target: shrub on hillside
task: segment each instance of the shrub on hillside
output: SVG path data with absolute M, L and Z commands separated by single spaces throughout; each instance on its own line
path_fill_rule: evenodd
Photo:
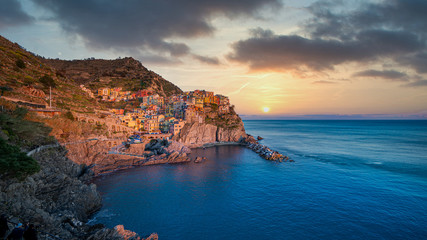
M 0 86 L 0 96 L 3 96 L 4 92 L 7 91 L 12 91 L 13 89 L 11 87 L 7 86 Z
M 13 112 L 13 116 L 17 117 L 15 118 L 23 119 L 26 115 L 28 113 L 28 109 L 20 107 L 17 107 Z
M 15 62 L 17 67 L 22 68 L 20 69 L 26 68 L 25 62 L 21 59 L 17 59 L 19 60 L 15 60 L 17 61 Z
M 70 120 L 74 121 L 75 119 L 71 111 L 66 111 L 68 112 L 64 113 L 64 117 Z
M 45 75 L 39 79 L 40 83 L 41 83 L 46 87 L 55 87 L 56 85 L 56 84 L 53 78 L 48 75 Z
M 0 113 L 0 128 L 2 131 L 6 131 L 9 138 L 9 142 L 24 149 L 30 150 L 38 146 L 43 145 L 51 144 L 56 141 L 48 134 L 51 132 L 51 128 L 48 127 L 41 123 L 37 122 L 28 121 L 24 118 L 27 113 L 27 110 L 22 108 L 17 108 L 9 113 Z
M 3 174 L 21 179 L 25 178 L 27 176 L 35 173 L 39 171 L 40 167 L 37 161 L 32 158 L 28 156 L 17 147 L 9 144 L 4 140 L 0 138 L 0 156 L 2 156 L 0 159 L 0 173 Z
M 23 82 L 25 86 L 30 86 L 34 83 L 34 79 L 30 76 L 25 76 Z

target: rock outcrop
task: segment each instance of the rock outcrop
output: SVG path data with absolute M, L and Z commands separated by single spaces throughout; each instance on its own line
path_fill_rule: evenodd
M 120 235 L 123 239 L 128 240 L 158 240 L 158 236 L 157 233 L 154 233 L 150 235 L 150 236 L 146 238 L 142 238 L 140 237 L 134 232 L 124 229 L 124 226 L 122 225 L 118 225 L 114 228 L 117 232 L 119 236 Z
M 242 123 L 236 127 L 231 128 L 215 126 L 215 125 L 203 123 L 191 123 L 185 125 L 178 135 L 176 135 L 173 139 L 191 148 L 200 147 L 206 144 L 224 142 L 238 142 L 241 137 L 245 137 L 246 135 L 244 128 Z
M 110 140 L 106 141 L 100 140 L 94 140 L 92 141 L 84 141 L 80 143 L 67 145 L 68 152 L 67 156 L 73 161 L 79 164 L 83 164 L 89 167 L 97 175 L 105 174 L 120 170 L 149 165 L 169 163 L 176 163 L 189 162 L 190 158 L 186 155 L 192 151 L 183 144 L 175 141 L 155 140 L 147 141 L 137 144 L 123 144 L 123 142 L 119 140 Z
M 242 124 L 236 127 L 232 128 L 226 128 L 218 127 L 217 132 L 217 142 L 235 142 L 239 141 L 240 138 L 246 136 L 246 133 L 242 122 Z
M 189 147 L 198 147 L 204 145 L 202 144 L 217 142 L 217 130 L 218 130 L 217 126 L 209 124 L 193 123 L 187 123 L 181 130 L 179 134 L 173 137 L 173 139 L 184 144 Z
M 28 177 L 22 181 L 15 179 L 9 179 L 0 175 L 0 212 L 6 214 L 11 221 L 18 222 L 29 222 L 38 226 L 38 229 L 44 231 L 39 233 L 39 239 L 53 239 L 52 235 L 63 239 L 81 239 L 100 240 L 109 239 L 113 240 L 132 239 L 149 239 L 153 240 L 158 239 L 157 234 L 153 234 L 147 238 L 142 238 L 135 233 L 126 230 L 121 226 L 111 229 L 106 228 L 101 224 L 91 226 L 86 224 L 90 215 L 99 210 L 102 204 L 102 199 L 96 188 L 96 185 L 90 183 L 94 173 L 85 166 L 76 164 L 66 157 L 66 149 L 60 147 L 42 150 L 31 156 L 39 162 L 41 169 L 39 172 Z M 51 234 L 50 238 L 44 233 Z
M 89 227 L 84 224 L 88 219 L 89 216 L 101 207 L 101 197 L 96 190 L 96 185 L 85 183 L 90 179 L 93 174 L 89 171 L 85 171 L 82 166 L 77 165 L 65 157 L 65 151 L 56 149 L 48 149 L 35 154 L 33 157 L 40 163 L 41 169 L 39 172 L 28 177 L 23 181 L 19 181 L 15 179 L 2 179 L 0 182 L 0 211 L 22 222 L 30 222 L 35 224 L 45 231 L 58 236 L 63 239 L 84 239 L 94 233 L 88 232 Z
M 199 157 L 199 156 L 195 158 L 194 163 L 200 163 L 204 161 L 207 161 L 207 158 L 205 157 Z

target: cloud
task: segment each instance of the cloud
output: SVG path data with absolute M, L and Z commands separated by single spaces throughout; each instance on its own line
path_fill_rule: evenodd
M 21 5 L 19 1 L 15 0 L 2 0 L 0 10 L 0 29 L 14 26 L 26 24 L 30 23 L 34 20 L 32 16 L 29 15 L 23 10 Z
M 414 54 L 407 56 L 404 57 L 399 60 L 399 64 L 400 63 L 404 65 L 410 66 L 415 69 L 418 73 L 422 74 L 423 73 L 427 73 L 427 51 L 425 52 L 423 52 Z
M 337 82 L 330 81 L 324 80 L 321 80 L 317 81 L 313 81 L 312 84 L 323 84 L 321 85 L 325 84 L 329 85 L 330 84 L 337 84 Z
M 210 57 L 204 56 L 193 54 L 193 58 L 194 58 L 199 61 L 203 63 L 209 64 L 212 65 L 219 65 L 220 63 L 218 59 L 219 58 L 214 57 Z
M 352 75 L 355 77 L 369 77 L 380 78 L 393 81 L 407 81 L 408 79 L 407 80 L 408 75 L 406 73 L 398 72 L 400 71 L 390 70 L 381 71 L 375 70 L 364 70 L 366 71 L 361 71 L 354 74 Z
M 314 16 L 306 25 L 306 29 L 314 37 L 329 37 L 343 39 L 348 39 L 352 37 L 354 33 L 362 29 L 404 29 L 411 32 L 418 32 L 425 35 L 427 28 L 427 16 L 425 13 L 427 10 L 427 2 L 423 0 L 389 0 L 385 1 L 377 1 L 377 3 L 362 3 L 358 8 L 354 9 L 354 6 L 349 6 L 344 4 L 355 4 L 341 1 L 319 1 L 311 5 L 308 9 Z M 338 10 L 334 11 L 338 5 L 345 9 L 353 9 L 349 11 Z
M 414 81 L 410 83 L 403 85 L 406 87 L 427 87 L 427 80 L 417 80 L 415 81 Z
M 238 89 L 234 91 L 227 94 L 229 96 L 234 95 L 239 93 L 251 83 L 249 82 L 247 82 Z
M 295 34 L 287 35 L 278 35 L 267 29 L 250 29 L 251 37 L 235 42 L 232 46 L 232 52 L 227 55 L 228 59 L 248 65 L 253 70 L 292 71 L 304 71 L 308 70 L 319 71 L 332 70 L 338 65 L 348 63 L 356 63 L 363 64 L 389 60 L 401 66 L 409 66 L 420 72 L 426 72 L 427 50 L 427 1 L 423 0 L 391 0 L 372 3 L 363 2 L 356 8 L 353 2 L 339 1 L 319 1 L 307 8 L 313 17 L 302 25 L 304 36 Z M 344 4 L 351 4 L 350 8 Z
M 260 35 L 254 35 L 248 39 L 239 41 L 233 44 L 233 52 L 227 56 L 228 58 L 237 62 L 246 63 L 253 69 L 288 70 L 297 69 L 304 66 L 313 70 L 319 70 L 332 69 L 336 65 L 348 62 L 360 62 L 373 61 L 383 57 L 396 57 L 403 53 L 410 53 L 418 51 L 424 48 L 425 44 L 414 34 L 408 32 L 398 31 L 376 30 L 362 31 L 356 36 L 354 40 L 344 41 L 329 39 L 312 39 L 306 38 L 296 35 L 270 35 L 267 37 Z
M 219 15 L 231 18 L 242 16 L 255 16 L 261 8 L 281 6 L 280 0 L 249 0 L 245 1 L 233 0 L 210 0 L 206 1 L 188 0 L 164 0 L 160 1 L 140 0 L 128 0 L 124 1 L 110 0 L 79 0 L 67 1 L 45 0 L 32 0 L 40 6 L 51 11 L 53 15 L 53 19 L 59 23 L 64 31 L 81 36 L 85 41 L 87 46 L 96 49 L 115 49 L 120 48 L 135 49 L 134 51 L 144 52 L 146 50 L 154 51 L 176 57 L 189 54 L 191 50 L 186 44 L 172 41 L 173 38 L 194 38 L 212 35 L 216 29 L 211 22 L 214 17 Z

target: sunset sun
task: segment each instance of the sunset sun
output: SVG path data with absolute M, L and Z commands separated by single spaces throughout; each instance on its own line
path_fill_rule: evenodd
M 264 113 L 268 113 L 270 110 L 270 108 L 268 107 L 263 107 L 263 111 Z

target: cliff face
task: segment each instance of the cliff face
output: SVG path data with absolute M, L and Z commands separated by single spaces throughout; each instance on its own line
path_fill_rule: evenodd
M 205 120 L 201 123 L 191 119 L 186 122 L 185 126 L 181 129 L 180 133 L 174 136 L 173 140 L 183 143 L 186 146 L 191 148 L 221 142 L 238 142 L 242 138 L 247 136 L 242 120 L 234 110 L 234 107 L 230 107 L 229 112 L 220 114 L 217 110 L 212 109 L 209 111 L 206 110 L 199 115 Z
M 25 113 L 17 109 L 13 110 L 5 108 L 0 113 L 0 139 L 0 213 L 5 214 L 11 222 L 32 223 L 39 227 L 39 239 L 53 239 L 44 235 L 43 231 L 55 235 L 63 239 L 89 239 L 93 240 L 104 239 L 118 240 L 127 239 L 133 239 L 121 235 L 123 228 L 108 229 L 101 225 L 90 226 L 86 224 L 90 215 L 100 208 L 102 198 L 96 190 L 96 185 L 90 183 L 94 174 L 89 168 L 77 161 L 73 162 L 66 155 L 68 151 L 59 145 L 57 141 L 47 135 L 51 130 L 44 125 L 24 119 Z M 78 156 L 94 159 L 87 151 Z M 9 228 L 13 229 L 13 225 L 9 224 Z
M 71 159 L 73 162 L 90 166 L 91 170 L 97 175 L 109 173 L 116 171 L 135 167 L 155 164 L 174 163 L 181 163 L 190 161 L 189 157 L 186 155 L 191 151 L 179 142 L 169 142 L 169 146 L 163 146 L 154 142 L 146 141 L 139 144 L 132 144 L 128 146 L 123 145 L 121 140 L 94 140 L 90 141 L 67 145 L 68 152 L 67 157 Z
M 78 238 L 83 239 L 90 234 L 87 227 L 83 222 L 87 221 L 89 215 L 101 207 L 101 196 L 97 193 L 95 184 L 88 185 L 84 183 L 91 178 L 90 173 L 85 171 L 82 167 L 72 162 L 65 157 L 65 151 L 58 149 L 49 149 L 35 154 L 33 157 L 40 163 L 41 171 L 28 177 L 23 181 L 19 181 L 15 179 L 4 179 L 0 180 L 0 211 L 7 214 L 10 217 L 16 217 L 15 221 L 28 221 L 37 225 L 44 231 L 57 235 L 64 239 Z
M 189 147 L 199 147 L 209 143 L 226 142 L 238 142 L 241 138 L 246 136 L 246 133 L 242 122 L 238 125 L 231 128 L 225 128 L 210 124 L 202 123 L 187 123 L 177 136 L 174 137 L 174 140 L 180 142 Z
M 241 125 L 235 128 L 224 128 L 218 127 L 217 132 L 217 141 L 220 142 L 235 142 L 239 141 L 241 137 L 245 137 L 246 135 L 245 128 L 244 130 L 243 122 Z

